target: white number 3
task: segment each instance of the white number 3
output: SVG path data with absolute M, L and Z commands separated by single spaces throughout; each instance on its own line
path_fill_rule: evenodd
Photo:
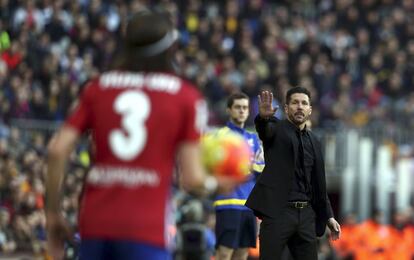
M 121 121 L 121 125 L 123 129 L 116 129 L 110 132 L 109 137 L 109 144 L 115 156 L 122 160 L 128 161 L 132 160 L 141 153 L 145 146 L 147 139 L 147 130 L 145 127 L 145 122 L 150 113 L 150 106 L 151 106 L 149 98 L 144 93 L 137 91 L 128 91 L 119 95 L 114 102 L 114 110 L 122 116 Z

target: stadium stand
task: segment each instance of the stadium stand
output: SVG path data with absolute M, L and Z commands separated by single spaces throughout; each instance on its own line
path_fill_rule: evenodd
M 363 129 L 368 134 L 381 130 L 386 134 L 391 134 L 397 151 L 402 137 L 406 156 L 414 156 L 411 135 L 407 138 L 397 134 L 401 128 L 411 133 L 414 126 L 414 0 L 303 0 L 299 1 L 241 0 L 214 1 L 210 0 L 115 0 L 0 0 L 0 257 L 18 257 L 23 253 L 42 259 L 47 259 L 44 213 L 45 145 L 51 133 L 67 115 L 86 81 L 111 66 L 123 29 L 131 14 L 146 8 L 161 8 L 170 12 L 180 31 L 179 51 L 174 64 L 178 73 L 195 82 L 206 97 L 210 106 L 210 125 L 222 125 L 225 121 L 225 101 L 228 94 L 241 90 L 251 97 L 252 110 L 248 125 L 252 127 L 253 117 L 257 112 L 256 97 L 261 89 L 272 89 L 278 102 L 283 104 L 283 93 L 292 86 L 300 85 L 310 89 L 314 98 L 312 127 L 320 132 L 349 128 Z M 357 255 L 362 255 L 360 259 L 372 259 L 372 254 L 388 255 L 393 259 L 411 259 L 414 255 L 413 211 L 396 211 L 390 224 L 378 227 L 368 219 L 358 223 L 359 242 L 348 238 L 333 245 L 323 238 L 320 242 L 320 259 L 352 259 Z M 80 183 L 90 163 L 87 142 L 83 142 L 73 155 L 68 177 L 65 181 L 64 211 L 75 228 L 79 194 L 81 190 Z M 385 236 L 390 241 L 386 246 L 381 246 L 381 236 Z M 344 229 L 353 228 L 354 223 L 344 222 Z

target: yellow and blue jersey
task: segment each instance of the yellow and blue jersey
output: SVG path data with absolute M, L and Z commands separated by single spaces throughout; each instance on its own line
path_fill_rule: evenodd
M 260 174 L 264 167 L 263 151 L 262 150 L 259 138 L 255 133 L 247 131 L 247 130 L 239 127 L 230 122 L 228 122 L 226 126 L 220 129 L 219 132 L 233 131 L 238 133 L 242 135 L 247 141 L 249 145 L 252 150 L 252 172 L 248 175 L 247 180 L 236 187 L 233 192 L 225 195 L 219 195 L 215 198 L 214 205 L 216 210 L 230 209 L 245 210 L 251 210 L 244 206 L 246 200 L 254 186 L 256 181 L 257 176 Z

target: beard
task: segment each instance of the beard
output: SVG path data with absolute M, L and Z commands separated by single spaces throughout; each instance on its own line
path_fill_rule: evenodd
M 290 121 L 294 123 L 294 124 L 298 126 L 304 123 L 308 120 L 309 116 L 310 115 L 307 115 L 303 112 L 297 112 L 293 114 L 290 114 L 289 117 Z

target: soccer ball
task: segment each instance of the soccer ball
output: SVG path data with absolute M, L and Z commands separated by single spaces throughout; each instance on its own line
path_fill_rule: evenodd
M 201 148 L 203 164 L 210 173 L 214 175 L 218 175 L 230 177 L 241 182 L 245 180 L 250 171 L 252 152 L 250 147 L 246 140 L 240 134 L 230 131 L 212 131 L 202 136 L 201 143 Z

